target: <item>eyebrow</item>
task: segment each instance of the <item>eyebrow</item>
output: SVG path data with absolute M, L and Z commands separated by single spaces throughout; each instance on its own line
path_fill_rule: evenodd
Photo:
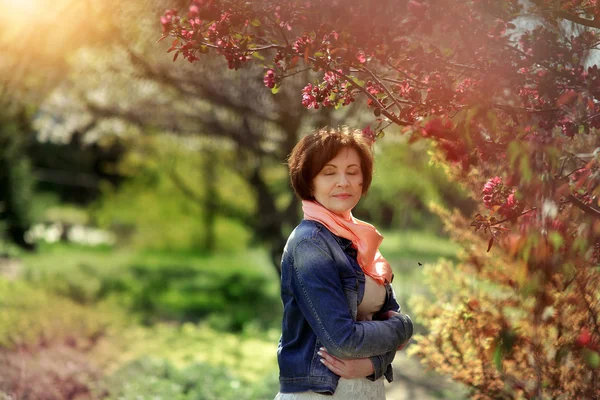
M 337 168 L 338 167 L 332 164 L 327 164 L 322 168 L 329 167 Z M 352 164 L 350 165 L 349 165 L 345 168 L 354 167 L 360 167 L 360 165 L 356 164 Z

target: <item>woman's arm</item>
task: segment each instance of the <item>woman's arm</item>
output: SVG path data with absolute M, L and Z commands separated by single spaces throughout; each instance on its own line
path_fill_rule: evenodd
M 349 379 L 357 377 L 367 377 L 367 379 L 374 381 L 385 375 L 386 378 L 390 383 L 393 379 L 392 370 L 390 367 L 395 357 L 396 351 L 405 347 L 408 342 L 408 340 L 398 348 L 381 355 L 378 355 L 367 358 L 348 360 L 339 359 L 329 354 L 323 347 L 319 355 L 322 357 L 324 365 L 332 371 L 342 377 Z M 389 284 L 386 288 L 387 292 L 386 302 L 381 310 L 373 318 L 377 320 L 386 320 L 400 311 L 400 307 L 397 301 L 392 287 Z
M 317 238 L 309 238 L 303 240 L 296 245 L 292 252 L 293 260 L 290 285 L 301 310 L 314 332 L 330 354 L 340 359 L 352 359 L 369 357 L 394 351 L 412 336 L 412 322 L 408 316 L 401 314 L 392 315 L 387 321 L 365 321 L 357 322 L 352 319 L 335 262 L 326 246 Z
M 382 355 L 373 356 L 369 358 L 365 358 L 348 360 L 343 360 L 335 357 L 326 352 L 326 349 L 322 348 L 318 354 L 322 359 L 323 364 L 333 372 L 342 377 L 349 379 L 360 377 L 365 377 L 370 380 L 374 381 L 385 375 L 386 378 L 390 383 L 393 379 L 392 370 L 390 366 L 394 359 L 397 350 L 401 350 L 409 342 L 407 341 L 397 349 L 388 352 Z M 387 294 L 385 303 L 381 310 L 373 318 L 377 320 L 387 320 L 391 316 L 399 312 L 400 308 L 391 285 L 386 285 Z

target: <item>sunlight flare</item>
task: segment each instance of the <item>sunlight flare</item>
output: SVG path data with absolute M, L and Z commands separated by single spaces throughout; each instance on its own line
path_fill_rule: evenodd
M 1 8 L 6 8 L 6 11 L 10 12 L 23 13 L 31 13 L 36 11 L 41 5 L 41 0 L 2 0 L 0 3 L 5 6 Z

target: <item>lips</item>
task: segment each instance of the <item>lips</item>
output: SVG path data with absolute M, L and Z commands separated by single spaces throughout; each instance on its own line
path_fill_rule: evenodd
M 348 193 L 343 193 L 339 194 L 333 195 L 333 197 L 344 200 L 349 198 L 353 196 L 352 195 Z

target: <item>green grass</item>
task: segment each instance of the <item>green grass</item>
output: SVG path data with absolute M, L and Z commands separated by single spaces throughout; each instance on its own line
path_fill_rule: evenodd
M 266 252 L 260 249 L 224 254 L 206 255 L 195 253 L 149 251 L 143 252 L 133 252 L 124 250 L 92 249 L 61 245 L 43 247 L 38 254 L 23 257 L 25 268 L 24 278 L 31 284 L 83 304 L 92 304 L 109 299 L 113 300 L 129 311 L 138 314 L 148 323 L 166 320 L 182 322 L 209 319 L 219 328 L 229 330 L 241 330 L 246 323 L 258 321 L 266 327 L 278 324 L 281 309 L 275 270 L 270 264 Z

